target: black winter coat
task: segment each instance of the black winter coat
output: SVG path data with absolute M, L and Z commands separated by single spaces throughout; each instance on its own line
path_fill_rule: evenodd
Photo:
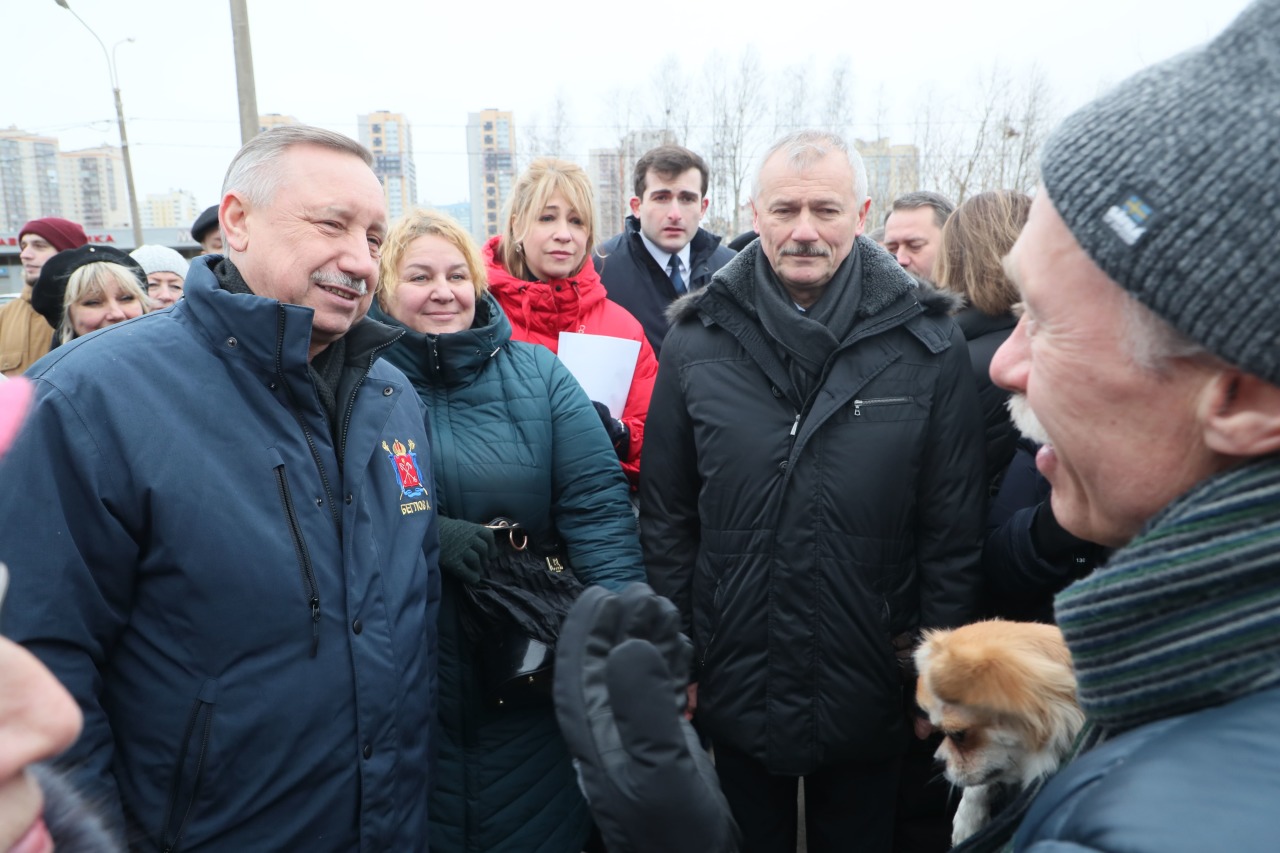
M 641 537 L 652 587 L 678 604 L 693 639 L 699 684 L 698 715 L 708 735 L 761 761 L 775 774 L 802 775 L 841 761 L 888 759 L 904 747 L 903 681 L 889 638 L 918 628 L 961 625 L 977 612 L 983 502 L 981 417 L 964 341 L 948 315 L 947 297 L 916 287 L 891 257 L 859 237 L 863 278 L 858 321 L 830 360 L 807 408 L 797 398 L 774 346 L 764 335 L 751 298 L 754 264 L 766 262 L 757 243 L 733 259 L 705 289 L 676 302 L 651 405 L 641 492 Z
M 986 448 L 986 481 L 990 494 L 994 495 L 1002 475 L 1013 457 L 1018 435 L 1005 404 L 1010 392 L 994 384 L 989 373 L 990 365 L 995 353 L 1011 333 L 1017 321 L 1011 313 L 993 317 L 969 305 L 954 317 L 966 340 L 984 420 Z
M 622 233 L 611 238 L 598 247 L 593 261 L 611 300 L 622 306 L 641 322 L 655 355 L 659 355 L 668 327 L 666 311 L 677 295 L 667 271 L 661 268 L 642 241 L 638 217 L 628 216 Z M 690 275 L 686 285 L 689 293 L 702 288 L 711 280 L 712 275 L 734 257 L 734 251 L 720 246 L 721 237 L 699 228 L 690 244 Z

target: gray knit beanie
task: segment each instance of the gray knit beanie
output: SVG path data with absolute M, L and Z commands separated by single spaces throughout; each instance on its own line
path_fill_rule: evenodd
M 189 270 L 189 262 L 185 259 L 175 250 L 161 245 L 147 244 L 139 247 L 129 254 L 142 266 L 146 276 L 158 272 L 169 272 L 177 275 L 185 280 Z
M 1112 279 L 1182 333 L 1228 361 L 1275 384 L 1280 384 L 1280 109 L 1280 0 L 1257 0 L 1209 44 L 1141 72 L 1069 117 L 1046 142 L 1042 157 L 1043 183 L 1060 216 L 1088 255 Z

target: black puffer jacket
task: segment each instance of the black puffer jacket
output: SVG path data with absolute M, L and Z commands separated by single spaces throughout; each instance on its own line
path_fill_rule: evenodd
M 983 501 L 982 422 L 964 341 L 948 315 L 948 300 L 934 291 L 917 289 L 892 258 L 859 237 L 863 276 L 859 320 L 827 364 L 823 380 L 803 410 L 773 345 L 763 334 L 751 297 L 755 263 L 765 263 L 758 244 L 735 257 L 706 288 L 675 303 L 649 415 L 649 442 L 641 489 L 641 534 L 651 586 L 677 603 L 691 631 L 700 680 L 698 715 L 711 737 L 760 759 L 775 774 L 804 774 L 837 761 L 885 759 L 903 748 L 902 681 L 889 638 L 921 627 L 961 625 L 977 612 Z
M 677 297 L 668 273 L 660 267 L 643 242 L 638 217 L 628 216 L 622 233 L 611 238 L 597 248 L 593 261 L 610 299 L 623 307 L 641 322 L 655 355 L 659 355 L 668 326 L 666 310 Z M 700 228 L 690 243 L 690 273 L 686 288 L 690 292 L 698 290 L 709 282 L 713 274 L 735 256 L 733 251 L 720 245 L 720 237 Z
M 1001 477 L 1013 457 L 1018 436 L 1006 407 L 1009 392 L 993 383 L 989 373 L 990 365 L 995 353 L 1011 333 L 1018 320 L 1011 314 L 990 316 L 969 305 L 954 317 L 967 343 L 984 420 L 986 448 L 986 481 L 990 495 L 994 496 Z

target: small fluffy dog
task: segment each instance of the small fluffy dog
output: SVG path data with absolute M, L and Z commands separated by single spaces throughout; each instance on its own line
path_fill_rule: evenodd
M 955 629 L 926 632 L 914 655 L 918 673 L 917 702 L 945 737 L 935 756 L 946 764 L 945 778 L 964 790 L 953 822 L 952 844 L 960 843 L 988 823 L 1000 806 L 1038 778 L 1054 772 L 1085 721 L 1076 699 L 1076 682 L 1070 656 L 1060 631 L 1051 625 L 990 620 Z

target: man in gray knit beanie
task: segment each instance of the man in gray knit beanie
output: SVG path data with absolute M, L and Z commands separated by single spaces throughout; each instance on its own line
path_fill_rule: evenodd
M 1087 724 L 1075 757 L 1025 809 L 1013 843 L 1016 849 L 1163 851 L 1275 850 L 1280 827 L 1280 563 L 1280 255 L 1274 246 L 1280 229 L 1280 0 L 1258 0 L 1213 42 L 1134 77 L 1066 120 L 1044 147 L 1042 188 L 1006 266 L 1022 292 L 1024 314 L 990 366 L 995 382 L 1026 398 L 1050 439 L 1037 455 L 1037 466 L 1051 483 L 1054 515 L 1072 534 L 1119 549 L 1106 565 L 1058 596 L 1055 616 L 1071 649 Z

